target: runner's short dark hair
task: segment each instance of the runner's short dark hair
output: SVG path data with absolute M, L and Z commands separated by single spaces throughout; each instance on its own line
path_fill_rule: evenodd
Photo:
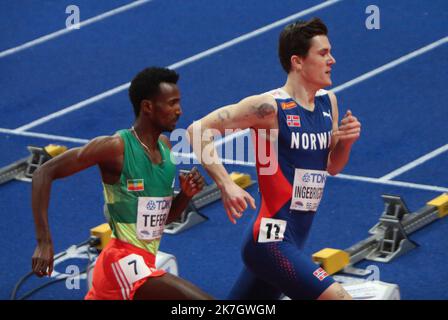
M 160 92 L 160 84 L 164 82 L 168 83 L 177 84 L 180 75 L 173 70 L 165 68 L 157 67 L 148 67 L 137 74 L 132 81 L 128 91 L 130 100 L 132 103 L 135 115 L 135 117 L 139 117 L 141 101 L 146 99 L 149 100 L 154 99 Z
M 296 55 L 302 57 L 306 57 L 311 46 L 311 40 L 314 36 L 321 35 L 328 35 L 328 29 L 321 19 L 317 18 L 313 18 L 307 21 L 297 21 L 285 27 L 280 34 L 279 39 L 278 53 L 281 64 L 286 73 L 289 73 L 291 68 L 291 56 Z

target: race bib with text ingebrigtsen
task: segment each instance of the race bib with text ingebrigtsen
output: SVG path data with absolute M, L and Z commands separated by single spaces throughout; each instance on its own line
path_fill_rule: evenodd
M 137 238 L 141 240 L 153 240 L 162 236 L 166 220 L 170 211 L 172 200 L 172 196 L 167 197 L 138 197 L 137 221 L 136 228 L 137 234 Z
M 295 168 L 293 191 L 290 208 L 291 210 L 312 211 L 316 211 L 321 201 L 326 180 L 327 175 L 327 171 L 303 169 Z

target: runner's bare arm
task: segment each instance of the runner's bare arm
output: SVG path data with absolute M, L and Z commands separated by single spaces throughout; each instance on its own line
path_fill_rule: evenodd
M 276 106 L 275 101 L 271 96 L 265 95 L 256 95 L 243 99 L 238 103 L 222 107 L 212 112 L 206 116 L 190 125 L 188 129 L 189 139 L 197 158 L 201 163 L 220 188 L 226 183 L 229 182 L 230 178 L 221 163 L 214 146 L 214 134 L 224 135 L 227 130 L 232 130 L 252 128 L 256 129 L 261 128 L 269 128 L 276 115 Z
M 182 172 L 179 176 L 181 190 L 174 199 L 167 219 L 166 224 L 170 223 L 178 218 L 186 208 L 188 204 L 191 200 L 193 196 L 200 192 L 203 188 L 205 184 L 205 180 L 196 167 L 195 167 L 187 174 Z
M 179 177 L 181 190 L 176 196 L 173 200 L 167 219 L 165 223 L 168 224 L 176 220 L 182 213 L 185 210 L 193 196 L 202 190 L 205 184 L 204 179 L 195 166 L 188 174 L 180 174 Z M 160 138 L 171 150 L 172 145 L 168 137 L 164 135 L 161 135 Z
M 37 243 L 38 244 L 33 256 L 32 263 L 33 270 L 38 276 L 50 275 L 52 270 L 53 249 L 51 235 L 48 220 L 48 210 L 51 186 L 53 180 L 69 176 L 96 164 L 108 166 L 115 158 L 123 153 L 123 145 L 120 137 L 99 137 L 94 139 L 84 146 L 71 149 L 52 159 L 45 163 L 34 172 L 32 182 L 32 207 L 35 225 Z
M 333 132 L 331 145 L 327 165 L 327 170 L 330 175 L 335 175 L 342 171 L 348 161 L 353 143 L 360 137 L 361 128 L 361 124 L 355 116 L 353 116 L 350 110 L 348 110 L 341 121 L 340 127 L 338 124 L 338 110 L 337 99 L 334 93 L 330 91 L 329 94 L 332 106 L 333 120 Z
M 225 134 L 227 129 L 239 129 L 243 130 L 248 128 L 259 129 L 271 129 L 275 127 L 277 110 L 275 100 L 271 95 L 262 94 L 248 97 L 235 104 L 229 105 L 218 109 L 196 122 L 189 126 L 188 130 L 190 142 L 197 158 L 221 190 L 223 203 L 230 220 L 234 223 L 236 223 L 235 217 L 239 218 L 244 210 L 247 208 L 247 201 L 255 209 L 255 201 L 248 193 L 239 187 L 233 182 L 220 160 L 216 151 L 213 140 L 215 134 Z

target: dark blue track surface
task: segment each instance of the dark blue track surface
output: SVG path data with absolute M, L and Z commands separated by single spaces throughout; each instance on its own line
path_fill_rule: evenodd
M 0 59 L 0 129 L 14 129 L 126 83 L 140 70 L 149 65 L 168 66 L 322 2 L 316 1 L 261 1 L 154 0 L 138 7 Z M 448 92 L 445 87 L 448 79 L 447 43 L 337 93 L 340 116 L 349 108 L 362 121 L 362 136 L 355 146 L 349 163 L 343 173 L 347 175 L 379 178 L 447 144 Z M 447 36 L 448 6 L 447 1 L 379 0 L 375 2 L 381 12 L 381 30 L 367 30 L 365 8 L 372 3 L 362 0 L 345 0 L 304 17 L 319 16 L 328 24 L 333 53 L 337 61 L 332 74 L 333 88 Z M 265 33 L 178 68 L 184 113 L 177 127 L 183 128 L 215 108 L 283 85 L 285 77 L 277 59 L 277 39 L 282 25 Z M 442 192 L 331 177 L 305 250 L 310 254 L 325 247 L 346 248 L 368 236 L 368 231 L 378 220 L 383 209 L 381 193 L 402 195 L 411 210 L 416 210 Z M 181 275 L 218 298 L 225 298 L 242 265 L 239 249 L 242 233 L 254 211 L 248 210 L 237 225 L 231 225 L 219 201 L 202 210 L 208 221 L 179 235 L 164 235 L 160 250 L 176 255 Z M 448 299 L 448 274 L 442 270 L 447 263 L 448 218 L 436 222 L 410 236 L 420 247 L 388 264 L 379 264 L 381 280 L 399 284 L 403 299 Z M 102 192 L 98 170 L 91 168 L 79 174 L 54 183 L 50 208 L 50 222 L 56 253 L 89 237 L 89 229 L 104 222 L 102 214 Z M 31 208 L 30 183 L 15 181 L 0 186 L 2 253 L 0 264 L 0 299 L 8 299 L 15 282 L 29 270 L 35 242 Z M 133 115 L 126 91 L 121 92 L 32 128 L 27 131 L 84 139 L 107 134 L 132 125 Z M 27 1 L 0 2 L 0 52 L 64 28 L 68 1 Z M 393 179 L 397 181 L 448 188 L 448 155 L 447 151 Z M 74 147 L 81 144 L 4 133 L 0 133 L 0 167 L 27 156 L 26 145 L 44 146 L 52 142 Z M 131 1 L 84 1 L 77 1 L 82 21 L 126 4 Z M 80 290 L 67 290 L 63 282 L 46 288 L 32 296 L 38 299 L 82 299 L 86 291 L 84 280 Z M 21 289 L 21 294 L 45 281 L 33 278 Z M 248 172 L 255 178 L 253 167 L 227 166 L 228 170 Z M 248 190 L 258 200 L 256 184 Z M 374 263 L 367 261 L 359 265 L 365 267 Z

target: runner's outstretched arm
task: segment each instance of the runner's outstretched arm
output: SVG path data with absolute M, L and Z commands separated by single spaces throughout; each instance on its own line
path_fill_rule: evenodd
M 46 275 L 50 276 L 53 270 L 53 244 L 48 219 L 48 210 L 51 188 L 53 180 L 69 176 L 83 170 L 96 164 L 108 165 L 111 160 L 123 153 L 123 147 L 120 138 L 114 137 L 99 137 L 94 139 L 85 146 L 71 149 L 52 159 L 45 163 L 33 173 L 32 186 L 32 207 L 35 225 L 37 245 L 32 258 L 32 269 L 35 274 L 40 277 Z

